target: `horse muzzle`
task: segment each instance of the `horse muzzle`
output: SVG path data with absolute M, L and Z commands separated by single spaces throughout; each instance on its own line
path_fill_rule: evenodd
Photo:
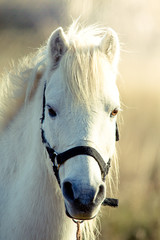
M 104 200 L 105 196 L 105 186 L 103 182 L 98 186 L 96 187 L 92 187 L 88 185 L 83 184 L 83 185 L 78 183 L 78 181 L 73 181 L 70 179 L 68 179 L 64 181 L 62 189 L 63 194 L 65 203 L 66 211 L 67 216 L 74 219 L 83 220 L 87 220 L 91 219 L 95 217 L 99 211 L 101 205 Z

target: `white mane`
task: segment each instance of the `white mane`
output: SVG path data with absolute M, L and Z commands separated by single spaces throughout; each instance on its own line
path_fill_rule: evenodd
M 16 64 L 12 64 L 12 68 L 9 72 L 5 72 L 1 77 L 0 84 L 0 131 L 8 125 L 9 123 L 18 112 L 22 106 L 25 102 L 27 95 L 32 95 L 33 92 L 34 94 L 34 89 L 37 88 L 40 78 L 42 77 L 45 64 L 45 48 L 40 48 L 39 51 L 34 54 L 30 54 L 30 55 L 21 59 L 17 65 L 16 67 Z

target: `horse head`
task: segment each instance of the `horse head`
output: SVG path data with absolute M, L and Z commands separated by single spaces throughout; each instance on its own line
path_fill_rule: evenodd
M 115 80 L 119 55 L 119 45 L 116 33 L 111 29 L 106 29 L 101 37 L 97 36 L 97 33 L 93 34 L 93 29 L 88 29 L 88 32 L 82 30 L 79 32 L 70 31 L 66 36 L 62 28 L 58 28 L 51 36 L 48 42 L 48 67 L 45 74 L 45 81 L 43 103 L 42 126 L 42 138 L 51 159 L 54 163 L 54 166 L 63 196 L 67 215 L 74 219 L 88 220 L 94 218 L 98 213 L 106 195 L 105 176 L 108 172 L 110 163 L 115 150 L 115 142 L 118 137 L 116 122 L 117 114 L 120 107 L 119 95 Z

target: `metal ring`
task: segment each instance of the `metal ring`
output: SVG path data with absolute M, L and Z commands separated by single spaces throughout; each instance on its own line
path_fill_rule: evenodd
M 77 220 L 72 218 L 73 222 L 77 224 L 77 223 L 81 223 L 80 224 L 84 222 L 83 220 Z

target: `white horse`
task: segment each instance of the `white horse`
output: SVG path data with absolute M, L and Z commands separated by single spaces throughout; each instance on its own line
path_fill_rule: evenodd
M 66 34 L 61 27 L 53 32 L 45 47 L 41 48 L 38 53 L 21 61 L 18 68 L 14 67 L 12 71 L 4 75 L 0 83 L 0 207 L 0 240 L 74 240 L 76 235 L 76 225 L 71 219 L 86 220 L 81 225 L 84 239 L 94 239 L 95 225 L 95 218 L 108 191 L 109 185 L 106 190 L 104 180 L 109 168 L 109 158 L 112 165 L 111 170 L 107 176 L 107 183 L 112 184 L 113 175 L 116 175 L 117 169 L 116 161 L 113 157 L 115 152 L 116 130 L 116 116 L 120 107 L 119 95 L 116 83 L 117 66 L 119 58 L 119 43 L 116 33 L 111 29 L 103 29 L 93 26 L 79 29 L 78 24 L 73 23 Z M 51 165 L 54 164 L 55 175 Z M 55 157 L 56 152 L 61 154 Z

